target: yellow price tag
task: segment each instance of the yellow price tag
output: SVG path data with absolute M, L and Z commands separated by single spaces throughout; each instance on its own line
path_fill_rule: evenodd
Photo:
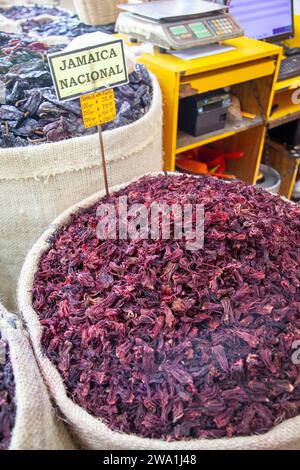
M 107 90 L 90 94 L 80 97 L 81 106 L 84 125 L 85 128 L 89 128 L 114 120 L 116 117 L 116 109 L 114 93 L 114 89 L 109 89 Z

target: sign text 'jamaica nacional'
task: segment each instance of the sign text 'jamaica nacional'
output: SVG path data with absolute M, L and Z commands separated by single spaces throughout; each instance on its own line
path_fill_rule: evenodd
M 86 48 L 50 54 L 48 56 L 51 71 L 58 98 L 61 101 L 73 99 L 85 94 L 90 93 L 104 89 L 118 86 L 128 82 L 126 62 L 122 40 L 118 39 L 99 45 L 91 46 Z

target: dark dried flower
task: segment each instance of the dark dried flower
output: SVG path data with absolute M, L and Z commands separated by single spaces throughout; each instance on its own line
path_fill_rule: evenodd
M 63 227 L 53 236 L 50 249 L 42 256 L 33 286 L 33 304 L 43 327 L 42 343 L 45 353 L 61 373 L 69 397 L 94 416 L 102 419 L 113 430 L 169 440 L 196 438 L 217 438 L 264 433 L 276 424 L 300 413 L 300 366 L 292 363 L 293 342 L 300 339 L 300 208 L 263 191 L 240 182 L 227 183 L 208 177 L 161 176 L 143 178 L 117 193 L 103 199 L 105 203 L 116 203 L 118 196 L 127 195 L 129 204 L 142 203 L 149 206 L 152 201 L 169 204 L 200 203 L 205 206 L 205 244 L 202 250 L 188 252 L 184 240 L 98 240 L 95 233 L 97 204 L 73 215 L 69 224 Z
M 16 410 L 15 399 L 15 388 L 13 371 L 9 356 L 8 344 L 2 339 L 0 334 L 0 450 L 6 449 L 9 447 L 13 426 L 14 428 Z
M 79 99 L 63 103 L 58 101 L 56 97 L 47 59 L 47 53 L 59 51 L 66 46 L 58 45 L 51 49 L 41 42 L 34 42 L 26 36 L 3 33 L 0 33 L 0 85 L 5 88 L 0 100 L 0 148 L 18 147 L 47 142 L 53 142 L 83 135 L 89 135 L 96 132 L 96 128 L 85 129 L 84 127 Z M 149 110 L 152 100 L 152 84 L 150 76 L 146 68 L 142 64 L 137 64 L 134 71 L 129 75 L 129 83 L 114 89 L 117 114 L 116 120 L 103 124 L 103 130 L 110 130 L 127 125 L 143 117 Z

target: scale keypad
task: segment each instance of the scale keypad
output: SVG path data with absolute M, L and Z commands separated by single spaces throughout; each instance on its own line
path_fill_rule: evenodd
M 224 18 L 219 18 L 207 20 L 207 22 L 216 35 L 221 35 L 233 32 L 235 28 L 234 24 L 227 18 L 222 17 Z
M 223 37 L 230 36 L 231 33 L 235 33 L 238 29 L 231 17 L 225 16 L 218 17 L 213 17 L 193 22 L 170 26 L 169 30 L 173 37 L 178 41 L 182 42 L 193 39 L 200 39 L 206 40 L 210 38 L 216 37 Z

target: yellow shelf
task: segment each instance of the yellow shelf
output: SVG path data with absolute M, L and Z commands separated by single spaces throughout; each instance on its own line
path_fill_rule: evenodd
M 268 128 L 273 128 L 291 121 L 297 119 L 300 113 L 300 104 L 293 104 L 292 98 L 293 92 L 294 94 L 294 89 L 289 89 L 284 91 L 278 92 L 275 95 L 273 103 L 273 107 L 277 105 L 277 108 L 272 114 L 269 119 L 268 124 Z
M 176 156 L 183 151 L 201 146 L 222 139 L 222 146 L 228 145 L 238 151 L 245 151 L 245 158 L 237 163 L 238 168 L 234 167 L 235 163 L 231 162 L 234 172 L 240 178 L 250 183 L 255 182 L 262 154 L 265 130 L 261 116 L 262 112 L 268 117 L 270 112 L 279 65 L 279 60 L 282 55 L 282 48 L 268 43 L 243 37 L 224 42 L 234 47 L 232 51 L 207 57 L 202 57 L 187 61 L 178 58 L 172 55 L 155 51 L 154 55 L 150 54 L 141 54 L 139 61 L 147 66 L 149 70 L 157 76 L 162 90 L 164 105 L 164 170 L 174 171 Z M 254 119 L 244 119 L 240 124 L 227 124 L 225 129 L 195 138 L 178 131 L 178 121 L 179 99 L 183 97 L 217 90 L 226 86 L 231 87 L 231 92 L 239 98 L 243 111 L 258 116 Z
M 230 137 L 236 134 L 263 124 L 263 120 L 259 115 L 253 119 L 245 118 L 240 122 L 236 123 L 227 122 L 224 129 L 223 129 L 202 135 L 203 136 L 194 137 L 180 130 L 178 131 L 177 144 L 176 155 L 188 150 L 212 143 L 216 141 Z
M 269 120 L 268 128 L 271 129 L 290 122 L 292 121 L 300 118 L 300 107 L 298 104 L 296 112 L 295 107 L 294 105 L 287 108 L 283 109 L 285 110 L 276 111 Z
M 240 84 L 261 78 L 274 75 L 276 67 L 276 61 L 272 58 L 267 58 L 231 66 L 229 67 L 223 67 L 219 70 L 207 71 L 200 74 L 195 74 L 182 77 L 180 81 L 180 97 L 185 94 L 187 89 L 194 89 L 193 94 L 201 93 L 226 87 Z
M 297 77 L 290 78 L 286 80 L 280 81 L 276 83 L 275 90 L 277 92 L 285 90 L 292 90 L 296 89 L 300 87 L 300 76 L 295 76 Z
M 167 70 L 173 73 L 178 73 L 185 76 L 198 74 L 239 64 L 239 65 L 272 56 L 272 54 L 277 55 L 282 53 L 282 48 L 268 43 L 251 39 L 244 37 L 231 40 L 224 41 L 224 45 L 232 46 L 236 49 L 224 53 L 190 60 L 186 61 L 169 54 L 161 53 L 155 51 L 154 56 L 151 54 L 142 54 L 141 60 L 146 63 L 150 62 L 153 66 Z

